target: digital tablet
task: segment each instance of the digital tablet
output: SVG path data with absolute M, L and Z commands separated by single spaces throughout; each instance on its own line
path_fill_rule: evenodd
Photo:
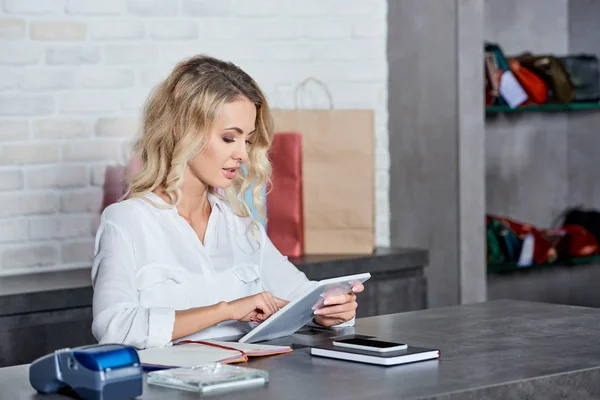
M 353 286 L 358 282 L 364 283 L 371 277 L 370 273 L 363 273 L 361 274 L 351 275 L 317 281 L 311 281 L 299 296 L 298 296 L 276 313 L 271 316 L 239 340 L 240 343 L 251 343 L 268 340 L 293 334 L 299 329 L 309 322 L 315 317 L 314 310 L 323 306 L 324 299 L 328 296 L 335 296 L 350 292 Z

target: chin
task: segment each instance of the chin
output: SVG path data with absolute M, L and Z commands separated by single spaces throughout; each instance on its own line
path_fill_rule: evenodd
M 233 181 L 231 180 L 226 179 L 224 180 L 220 180 L 211 185 L 213 188 L 220 189 L 226 189 L 233 185 Z

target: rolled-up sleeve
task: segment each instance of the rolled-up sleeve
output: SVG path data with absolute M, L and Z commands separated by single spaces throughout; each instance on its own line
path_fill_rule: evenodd
M 175 310 L 166 308 L 145 308 L 140 305 L 138 295 L 135 276 L 135 248 L 129 231 L 109 221 L 103 219 L 96 236 L 95 253 L 92 271 L 93 297 L 93 314 L 92 333 L 100 343 L 120 343 L 134 346 L 139 349 L 168 345 L 171 341 L 175 318 Z
M 263 282 L 263 288 L 271 293 L 275 296 L 289 301 L 296 297 L 302 289 L 309 281 L 304 273 L 291 263 L 286 256 L 282 255 L 267 236 L 264 228 L 260 227 L 262 236 L 261 253 L 261 278 Z
M 269 291 L 277 297 L 290 301 L 301 294 L 309 280 L 303 272 L 302 272 L 283 255 L 279 251 L 268 237 L 265 231 L 261 228 L 263 234 L 262 251 L 262 276 L 264 289 Z M 355 318 L 341 324 L 333 326 L 332 328 L 350 327 L 355 325 Z M 316 326 L 318 325 L 311 323 Z

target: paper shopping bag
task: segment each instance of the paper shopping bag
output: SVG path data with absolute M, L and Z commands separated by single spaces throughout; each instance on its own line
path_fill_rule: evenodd
M 315 110 L 301 109 L 287 110 L 275 109 L 273 115 L 276 132 L 290 131 L 302 133 L 302 178 L 304 229 L 304 254 L 358 254 L 371 253 L 374 249 L 374 114 L 372 110 Z M 272 204 L 268 199 L 267 207 L 271 208 Z
M 277 249 L 284 255 L 292 257 L 303 255 L 304 233 L 302 203 L 302 184 L 301 135 L 297 133 L 275 133 L 269 158 L 272 166 L 272 172 L 271 183 L 267 191 L 267 234 Z

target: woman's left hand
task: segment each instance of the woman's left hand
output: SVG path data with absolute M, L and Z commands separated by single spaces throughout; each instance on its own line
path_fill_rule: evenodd
M 352 288 L 352 292 L 337 296 L 327 297 L 324 302 L 324 306 L 316 310 L 314 319 L 315 323 L 325 327 L 329 327 L 341 324 L 350 320 L 355 317 L 357 305 L 356 297 L 355 293 L 359 293 L 363 291 L 365 287 L 360 283 L 358 283 Z

